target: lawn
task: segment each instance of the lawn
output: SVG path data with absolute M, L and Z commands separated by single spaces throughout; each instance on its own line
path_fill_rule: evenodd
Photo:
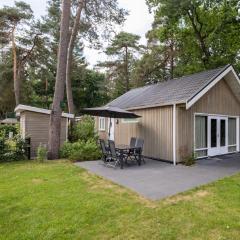
M 0 164 L 0 239 L 6 240 L 11 239 L 35 239 L 105 239 L 178 239 L 231 240 L 240 238 L 240 175 L 236 175 L 206 186 L 157 202 L 147 200 L 128 190 L 94 175 L 92 175 L 68 162 L 59 161 L 41 164 L 34 162 L 24 162 Z

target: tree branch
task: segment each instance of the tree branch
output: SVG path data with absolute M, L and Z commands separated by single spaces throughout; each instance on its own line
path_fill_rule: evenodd
M 19 62 L 19 66 L 23 66 L 30 57 L 36 45 L 38 40 L 38 36 L 42 35 L 39 33 L 35 35 L 33 42 L 33 44 L 30 50 L 28 51 L 27 52 L 25 56 L 23 56 L 23 57 Z

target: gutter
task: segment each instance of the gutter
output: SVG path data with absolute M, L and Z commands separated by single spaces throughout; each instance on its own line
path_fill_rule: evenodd
M 149 105 L 144 106 L 134 107 L 126 108 L 125 110 L 131 111 L 136 110 L 138 110 L 150 108 L 162 107 L 167 106 L 171 106 L 181 104 L 186 104 L 186 101 L 181 101 L 177 102 L 163 104 Z

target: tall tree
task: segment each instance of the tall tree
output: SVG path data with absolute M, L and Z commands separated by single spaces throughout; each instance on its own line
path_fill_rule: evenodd
M 33 13 L 29 5 L 25 3 L 20 1 L 21 2 L 15 2 L 15 7 L 8 7 L 6 6 L 0 9 L 0 22 L 2 30 L 0 34 L 1 40 L 5 39 L 5 44 L 8 43 L 10 44 L 5 46 L 8 47 L 11 45 L 13 64 L 13 76 L 15 99 L 16 104 L 17 106 L 20 102 L 21 73 L 22 74 L 24 66 L 31 56 L 35 46 L 36 46 L 39 34 L 34 34 L 34 32 L 28 30 L 29 26 L 31 27 L 31 21 L 33 18 Z
M 48 149 L 49 151 L 49 159 L 57 159 L 59 155 L 60 142 L 61 126 L 61 113 L 62 115 L 61 102 L 63 101 L 66 76 L 67 54 L 68 50 L 69 36 L 70 14 L 71 8 L 71 0 L 63 0 L 62 5 L 62 14 L 61 19 L 60 36 L 58 56 L 57 73 L 56 78 L 54 95 L 52 109 L 50 117 L 49 143 Z
M 73 27 L 71 34 L 69 43 L 68 48 L 67 62 L 66 77 L 66 89 L 68 105 L 68 110 L 70 113 L 74 113 L 74 106 L 72 89 L 71 76 L 71 72 L 73 53 L 74 47 L 77 36 L 80 23 L 81 14 L 83 9 L 85 5 L 85 0 L 79 0 Z
M 118 0 L 78 0 L 76 4 L 77 6 L 76 11 L 76 15 L 73 21 L 73 25 L 70 38 L 68 50 L 67 68 L 66 79 L 66 88 L 68 104 L 68 108 L 70 113 L 74 113 L 74 105 L 72 93 L 71 78 L 71 68 L 72 64 L 74 47 L 76 43 L 77 37 L 80 27 L 82 27 L 83 33 L 80 38 L 87 37 L 92 41 L 92 39 L 95 43 L 98 39 L 102 28 L 104 33 L 107 37 L 111 32 L 115 24 L 121 24 L 125 19 L 126 11 L 118 7 Z
M 156 18 L 153 24 L 153 29 L 146 34 L 148 41 L 147 49 L 143 55 L 136 63 L 134 69 L 133 76 L 133 80 L 136 86 L 140 86 L 166 80 L 174 77 L 174 69 L 177 62 L 179 45 L 178 36 L 176 32 L 177 26 L 173 23 L 174 24 L 167 23 L 168 27 L 161 27 L 166 23 L 166 19 L 160 20 Z
M 137 54 L 139 54 L 143 48 L 139 43 L 140 37 L 137 35 L 125 32 L 121 32 L 116 35 L 107 48 L 105 53 L 114 60 L 101 63 L 99 66 L 107 67 L 112 73 L 108 76 L 115 77 L 116 83 L 116 88 L 120 87 L 122 89 L 116 94 L 118 95 L 130 90 L 130 77 L 132 68 Z
M 211 1 L 199 0 L 185 0 L 181 1 L 171 0 L 147 0 L 148 4 L 153 10 L 155 14 L 155 23 L 148 37 L 149 41 L 153 40 L 157 42 L 156 48 L 168 47 L 168 40 L 172 38 L 174 43 L 173 54 L 174 58 L 173 65 L 173 76 L 177 76 L 195 72 L 220 66 L 230 63 L 240 69 L 239 54 L 240 46 L 237 34 L 240 30 L 239 5 L 238 1 L 215 0 Z M 167 66 L 170 67 L 170 62 Z

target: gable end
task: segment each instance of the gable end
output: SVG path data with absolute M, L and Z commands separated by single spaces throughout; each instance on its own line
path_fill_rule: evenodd
M 220 81 L 224 79 L 225 77 L 226 81 L 236 97 L 240 102 L 240 82 L 239 78 L 236 73 L 233 67 L 230 65 L 229 67 L 228 65 L 224 71 L 212 79 L 209 83 L 187 100 L 186 105 L 186 109 L 188 109 L 190 108 L 201 98 L 211 89 Z

